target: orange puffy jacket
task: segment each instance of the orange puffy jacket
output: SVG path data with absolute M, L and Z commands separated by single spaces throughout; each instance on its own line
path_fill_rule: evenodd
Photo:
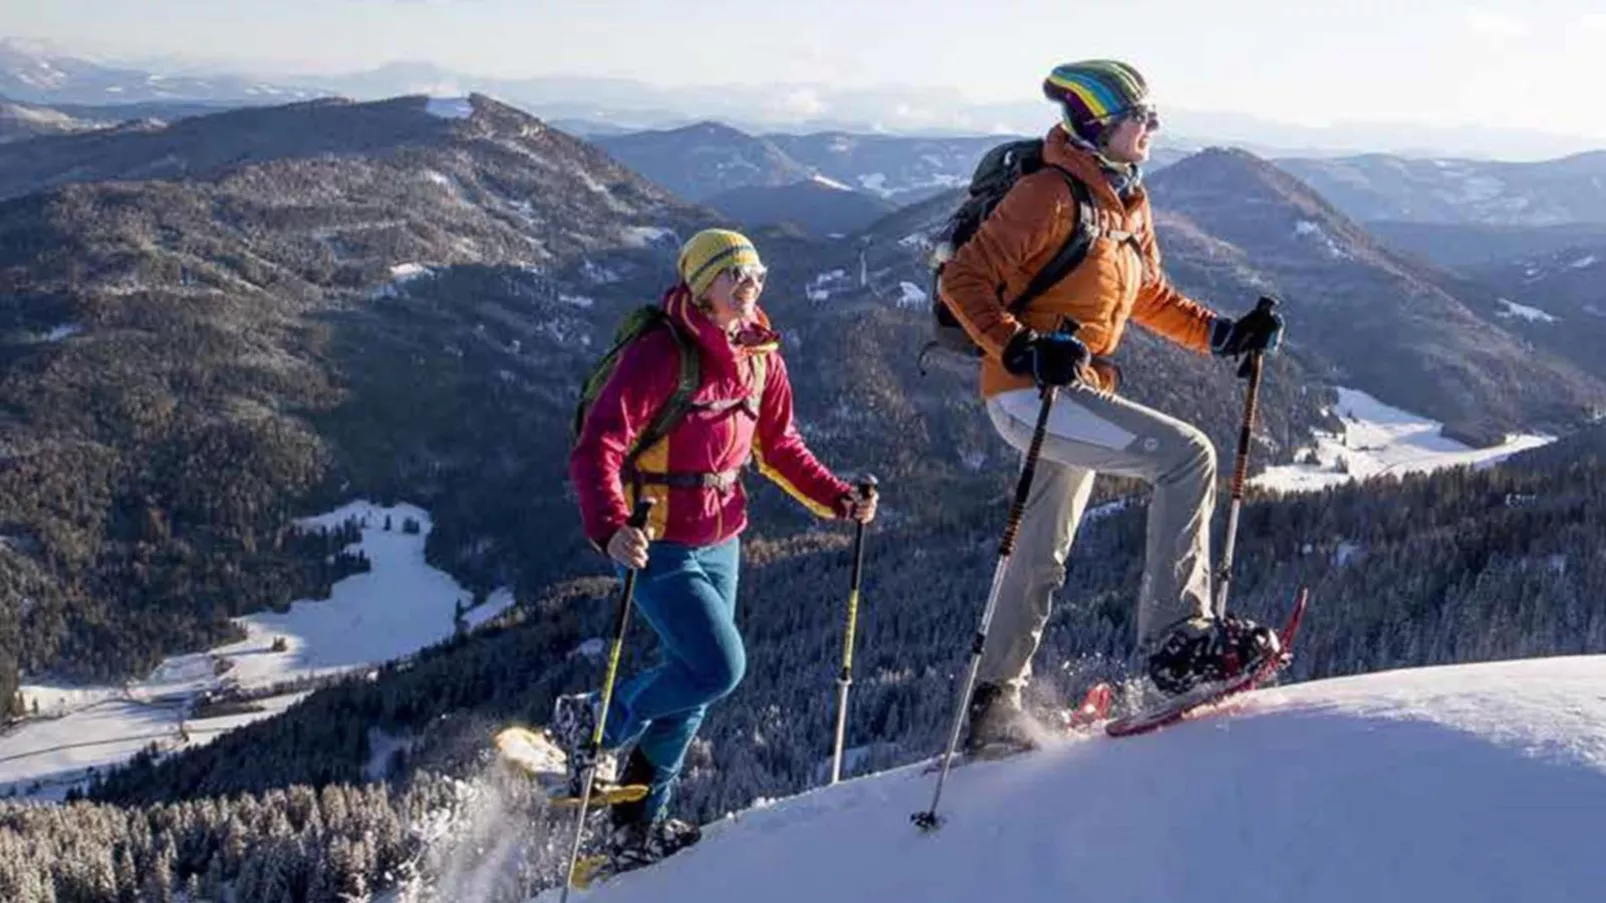
M 1116 351 L 1129 319 L 1198 352 L 1208 352 L 1210 326 L 1215 314 L 1171 285 L 1163 273 L 1147 193 L 1140 185 L 1123 203 L 1109 184 L 1093 155 L 1073 145 L 1058 125 L 1045 138 L 1044 161 L 1067 170 L 1088 184 L 1096 209 L 1081 212 L 1064 176 L 1047 166 L 1021 178 L 944 268 L 938 289 L 962 327 L 984 351 L 980 388 L 984 397 L 1033 385 L 1031 378 L 1008 373 L 999 362 L 1003 347 L 1024 326 L 1043 332 L 1053 331 L 1067 315 L 1081 325 L 1077 335 L 1094 356 L 1107 356 Z M 1007 308 L 1066 242 L 1080 214 L 1100 217 L 1100 234 L 1081 265 L 1030 303 L 1018 320 Z M 1100 388 L 1113 389 L 1091 369 L 1086 378 Z

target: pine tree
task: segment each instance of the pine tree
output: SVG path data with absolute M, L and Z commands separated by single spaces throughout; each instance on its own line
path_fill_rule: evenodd
M 164 855 L 157 855 L 142 884 L 142 903 L 173 903 L 173 875 L 171 867 L 171 853 Z
M 214 856 L 208 864 L 201 886 L 201 894 L 210 903 L 222 903 L 225 884 L 223 862 L 221 856 Z
M 126 847 L 119 847 L 115 855 L 115 885 L 116 899 L 121 903 L 137 903 L 140 890 L 140 883 L 133 858 Z

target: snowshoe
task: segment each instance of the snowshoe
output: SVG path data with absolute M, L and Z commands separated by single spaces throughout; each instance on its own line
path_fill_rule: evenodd
M 1263 663 L 1281 654 L 1279 638 L 1270 629 L 1244 618 L 1228 615 L 1220 619 L 1193 618 L 1179 623 L 1167 634 L 1147 661 L 1147 673 L 1156 688 L 1170 697 L 1185 694 L 1202 684 L 1221 683 L 1258 670 Z
M 956 751 L 950 767 L 958 767 L 970 762 L 995 760 L 1038 749 L 1040 744 L 1033 735 L 1039 728 L 1029 714 L 1018 708 L 1009 717 L 1013 720 L 1005 725 L 1019 734 L 988 734 L 994 728 L 984 725 L 980 732 L 975 727 L 977 695 L 973 694 L 970 718 L 972 727 L 964 745 Z M 1113 692 L 1108 684 L 1100 683 L 1090 687 L 1076 708 L 1057 713 L 1056 719 L 1060 729 L 1072 733 L 1086 731 L 1108 717 Z M 942 770 L 943 758 L 939 756 L 926 764 L 920 774 L 931 774 Z M 980 712 L 982 720 L 990 717 L 989 713 Z
M 1060 722 L 1063 729 L 1073 733 L 1086 731 L 1096 724 L 1108 718 L 1114 695 L 1114 690 L 1110 684 L 1101 682 L 1094 685 L 1087 690 L 1081 702 L 1076 708 L 1064 711 L 1060 715 Z
M 553 806 L 561 807 L 578 806 L 583 790 L 583 773 L 579 774 L 580 786 L 576 787 L 576 775 L 572 774 L 564 751 L 545 733 L 514 725 L 501 731 L 493 739 L 501 760 L 531 778 Z M 648 796 L 649 788 L 644 784 L 617 783 L 614 776 L 613 755 L 599 757 L 598 774 L 594 780 L 589 805 L 600 808 L 637 802 Z
M 1229 675 L 1223 664 L 1206 664 L 1198 670 L 1209 675 L 1223 675 L 1214 680 L 1194 680 L 1183 690 L 1157 705 L 1108 722 L 1105 733 L 1115 737 L 1144 733 L 1178 721 L 1201 709 L 1257 687 L 1292 662 L 1292 646 L 1307 604 L 1308 591 L 1302 588 L 1284 629 L 1268 641 L 1258 633 L 1266 628 L 1255 628 L 1245 640 L 1243 632 L 1229 643 L 1238 664 Z M 1248 653 L 1256 653 L 1258 658 L 1251 656 L 1247 668 L 1243 663 Z M 1150 675 L 1152 680 L 1155 668 L 1151 659 Z M 1183 672 L 1167 671 L 1168 676 Z
M 578 860 L 570 877 L 570 885 L 577 889 L 584 889 L 619 874 L 652 865 L 698 842 L 701 838 L 701 828 L 679 819 L 667 818 L 653 823 L 629 822 L 615 827 L 598 852 Z
M 617 780 L 617 757 L 611 750 L 594 750 L 593 743 L 601 701 L 600 694 L 591 692 L 560 696 L 555 700 L 552 720 L 548 732 L 567 757 L 571 794 L 578 796 L 582 790 L 586 770 L 594 767 L 596 780 L 607 785 Z
M 1037 749 L 1031 718 L 1021 707 L 1018 691 L 1002 685 L 983 683 L 977 685 L 972 694 L 967 713 L 968 731 L 961 748 L 967 758 L 977 759 L 996 758 Z

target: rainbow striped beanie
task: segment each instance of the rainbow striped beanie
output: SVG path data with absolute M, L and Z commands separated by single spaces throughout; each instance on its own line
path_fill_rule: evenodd
M 1130 65 L 1115 60 L 1090 60 L 1058 65 L 1043 82 L 1044 96 L 1060 104 L 1064 125 L 1071 133 L 1096 147 L 1100 147 L 1111 115 L 1149 102 L 1149 90 L 1142 76 Z

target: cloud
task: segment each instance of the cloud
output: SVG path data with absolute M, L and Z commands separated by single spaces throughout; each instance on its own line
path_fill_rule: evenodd
M 773 98 L 766 105 L 771 111 L 795 116 L 808 117 L 822 115 L 829 109 L 829 105 L 816 89 L 800 87 Z
M 1578 21 L 1578 25 L 1581 29 L 1592 32 L 1606 34 L 1606 13 L 1589 13 L 1582 15 Z
M 1529 23 L 1524 19 L 1501 12 L 1478 10 L 1469 13 L 1466 20 L 1467 27 L 1476 34 L 1499 40 L 1515 40 L 1525 38 L 1531 35 L 1533 30 Z

